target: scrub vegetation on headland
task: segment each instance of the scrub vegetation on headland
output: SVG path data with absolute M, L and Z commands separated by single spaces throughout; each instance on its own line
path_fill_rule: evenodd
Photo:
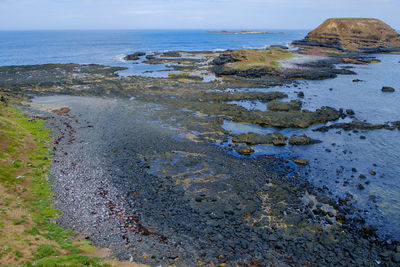
M 380 35 L 363 36 L 364 30 L 381 24 L 374 20 L 335 20 L 328 21 L 332 33 L 327 34 L 325 26 L 311 33 L 305 40 L 294 43 L 299 49 L 295 51 L 279 46 L 253 50 L 203 51 L 137 52 L 125 58 L 143 64 L 164 64 L 170 71 L 167 78 L 134 76 L 122 78 L 115 73 L 124 68 L 95 65 L 59 64 L 0 67 L 0 87 L 4 104 L 17 97 L 66 95 L 78 97 L 56 99 L 57 107 L 43 106 L 24 107 L 24 111 L 36 117 L 29 118 L 8 107 L 1 106 L 2 196 L 4 200 L 0 228 L 9 245 L 0 255 L 9 264 L 60 264 L 75 262 L 88 265 L 112 264 L 96 258 L 85 257 L 85 250 L 96 251 L 89 243 L 109 247 L 118 258 L 154 265 L 162 264 L 175 265 L 303 265 L 394 266 L 400 262 L 400 245 L 395 242 L 387 243 L 376 234 L 376 228 L 365 223 L 361 211 L 352 206 L 352 195 L 335 200 L 326 196 L 326 189 L 314 188 L 306 182 L 308 160 L 300 158 L 284 159 L 277 157 L 246 157 L 255 152 L 251 146 L 258 144 L 279 146 L 312 145 L 321 142 L 306 136 L 285 136 L 279 133 L 264 135 L 252 133 L 237 135 L 222 128 L 224 121 L 249 123 L 264 126 L 305 129 L 319 124 L 317 131 L 364 129 L 368 130 L 383 129 L 397 131 L 400 123 L 395 121 L 380 125 L 357 121 L 354 111 L 323 106 L 313 111 L 302 109 L 302 98 L 308 93 L 299 89 L 296 99 L 289 102 L 281 101 L 288 96 L 280 92 L 256 92 L 239 90 L 245 88 L 266 88 L 276 85 L 297 84 L 298 79 L 323 79 L 355 73 L 347 68 L 336 68 L 337 64 L 368 64 L 378 62 L 369 52 L 395 52 L 400 50 L 397 37 L 385 26 L 380 26 Z M 231 102 L 248 100 L 268 103 L 266 111 L 249 110 Z M 226 150 L 236 152 L 242 157 L 235 157 L 210 145 L 232 141 Z M 49 177 L 55 194 L 54 198 L 47 181 L 50 162 L 49 147 L 53 150 L 53 177 Z M 70 240 L 71 232 L 58 227 L 56 223 L 86 237 L 84 242 Z M 177 130 L 179 138 L 162 127 L 155 127 L 151 121 Z M 325 124 L 349 117 L 353 122 Z M 53 131 L 51 141 L 42 118 Z M 55 198 L 60 214 L 52 205 Z M 93 96 L 117 100 L 87 98 Z

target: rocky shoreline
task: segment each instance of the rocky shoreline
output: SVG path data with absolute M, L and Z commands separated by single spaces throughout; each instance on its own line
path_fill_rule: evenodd
M 53 128 L 54 150 L 55 154 L 51 171 L 54 175 L 51 179 L 56 196 L 56 207 L 64 212 L 58 223 L 81 234 L 98 246 L 111 247 L 118 258 L 154 265 L 162 264 L 189 265 L 214 265 L 225 264 L 256 265 L 275 264 L 281 266 L 300 264 L 367 266 L 383 263 L 388 266 L 395 263 L 397 255 L 386 245 L 382 246 L 373 235 L 373 229 L 363 226 L 359 232 L 356 225 L 362 225 L 362 218 L 356 216 L 351 219 L 346 216 L 351 208 L 346 201 L 339 205 L 311 186 L 297 174 L 307 172 L 306 168 L 289 167 L 279 159 L 261 157 L 253 159 L 236 158 L 213 146 L 174 138 L 177 132 L 145 122 L 154 116 L 150 105 L 138 103 L 134 106 L 110 99 L 54 96 L 42 98 L 32 101 L 33 115 L 46 118 L 48 127 Z M 71 112 L 58 115 L 49 110 L 67 105 Z
M 229 50 L 224 52 L 200 51 L 138 52 L 125 56 L 126 60 L 147 65 L 164 65 L 169 72 L 166 78 L 137 76 L 123 77 L 116 74 L 125 68 L 96 65 L 58 64 L 0 67 L 1 101 L 6 102 L 9 95 L 20 95 L 33 98 L 29 107 L 23 107 L 26 113 L 46 120 L 46 125 L 53 130 L 53 160 L 51 181 L 56 198 L 56 207 L 64 213 L 58 220 L 59 225 L 73 230 L 98 246 L 111 248 L 117 258 L 153 265 L 263 266 L 267 265 L 288 266 L 298 265 L 395 266 L 400 263 L 400 244 L 377 235 L 377 229 L 365 222 L 364 211 L 355 207 L 352 193 L 338 198 L 330 196 L 328 187 L 313 187 L 307 178 L 312 170 L 308 159 L 291 156 L 253 156 L 255 146 L 262 144 L 280 147 L 308 146 L 319 145 L 321 141 L 303 134 L 283 134 L 277 131 L 266 134 L 253 133 L 238 134 L 224 128 L 225 122 L 240 123 L 278 130 L 309 130 L 325 133 L 332 129 L 350 131 L 400 130 L 400 122 L 372 123 L 358 120 L 354 110 L 321 106 L 308 111 L 304 106 L 308 91 L 299 87 L 299 79 L 320 80 L 355 74 L 350 67 L 379 62 L 369 54 L 331 47 L 310 45 L 303 42 L 295 52 L 280 46 L 271 46 L 264 50 Z M 250 101 L 265 104 L 265 110 L 255 110 L 239 105 Z M 289 95 L 269 88 L 277 85 L 290 87 L 294 94 Z M 392 88 L 379 93 L 392 94 L 397 92 Z

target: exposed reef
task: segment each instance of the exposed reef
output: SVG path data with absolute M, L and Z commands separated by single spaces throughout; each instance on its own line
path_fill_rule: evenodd
M 251 133 L 246 134 L 234 135 L 232 139 L 233 143 L 244 143 L 248 145 L 268 144 L 269 145 L 282 146 L 286 145 L 286 142 L 287 138 L 280 133 L 278 132 L 273 133 L 265 135 L 262 135 L 249 132 Z

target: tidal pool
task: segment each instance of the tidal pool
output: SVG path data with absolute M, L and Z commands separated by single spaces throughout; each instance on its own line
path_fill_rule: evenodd
M 257 125 L 224 121 L 223 128 L 236 134 L 252 132 L 260 134 L 266 134 L 277 131 L 287 136 L 304 134 L 315 139 L 321 140 L 322 143 L 309 146 L 291 146 L 279 147 L 260 145 L 252 147 L 255 151 L 254 155 L 279 155 L 290 158 L 295 157 L 308 159 L 310 163 L 307 179 L 317 187 L 327 186 L 334 197 L 342 197 L 349 193 L 354 197 L 354 206 L 362 210 L 367 223 L 377 226 L 380 235 L 390 239 L 400 240 L 400 130 L 367 130 L 346 131 L 339 129 L 332 129 L 325 133 L 312 131 L 324 124 L 312 126 L 306 129 L 282 129 L 271 127 L 261 127 Z M 400 120 L 400 55 L 376 55 L 383 62 L 369 65 L 354 65 L 353 69 L 358 75 L 342 75 L 334 79 L 319 81 L 302 81 L 296 86 L 284 86 L 265 89 L 240 89 L 248 91 L 280 91 L 288 94 L 288 98 L 281 101 L 296 99 L 303 102 L 303 109 L 315 110 L 323 106 L 330 106 L 335 108 L 352 109 L 356 115 L 336 122 L 349 122 L 354 119 L 371 123 L 384 123 Z M 241 102 L 234 103 L 249 109 L 265 110 L 267 103 L 256 103 L 256 105 Z M 397 90 L 393 93 L 383 93 L 380 89 L 384 86 L 391 86 Z M 304 92 L 304 98 L 297 97 L 298 92 Z M 352 82 L 357 79 L 362 81 Z

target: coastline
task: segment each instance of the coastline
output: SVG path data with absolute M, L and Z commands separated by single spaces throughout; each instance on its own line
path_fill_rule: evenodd
M 298 87 L 297 78 L 324 79 L 352 73 L 345 69 L 337 70 L 335 64 L 343 63 L 342 58 L 350 58 L 356 62 L 372 63 L 373 57 L 358 54 L 337 56 L 337 51 L 330 51 L 328 60 L 288 62 L 296 66 L 295 71 L 282 70 L 267 60 L 262 67 L 243 69 L 242 65 L 230 65 L 235 51 L 215 54 L 205 50 L 188 57 L 179 52 L 170 58 L 157 55 L 144 64 L 171 64 L 176 72 L 167 78 L 141 77 L 120 77 L 114 73 L 123 69 L 96 65 L 61 64 L 11 67 L 0 67 L 2 85 L 7 91 L 37 97 L 25 112 L 39 116 L 50 116 L 46 111 L 54 107 L 71 109 L 67 113 L 59 115 L 52 114 L 46 125 L 54 130 L 53 138 L 55 157 L 52 167 L 55 176 L 52 180 L 57 197 L 57 207 L 65 211 L 58 224 L 71 228 L 99 245 L 110 247 L 119 259 L 131 259 L 148 264 L 185 264 L 272 263 L 283 265 L 293 262 L 304 264 L 329 264 L 370 265 L 380 261 L 393 265 L 398 251 L 395 242 L 388 244 L 374 233 L 376 229 L 364 223 L 362 216 L 352 205 L 351 196 L 334 201 L 325 191 L 310 185 L 306 180 L 309 167 L 292 164 L 297 158 L 244 156 L 237 153 L 257 141 L 243 141 L 222 127 L 225 120 L 277 127 L 302 129 L 351 117 L 350 112 L 333 108 L 319 107 L 313 111 L 301 111 L 296 103 L 289 106 L 279 99 L 287 97 L 275 91 L 231 93 L 231 89 L 264 88 L 277 85 Z M 264 112 L 252 111 L 228 103 L 242 100 L 277 101 Z M 220 66 L 215 80 L 205 81 L 209 69 L 204 70 L 204 59 L 196 59 L 200 54 L 211 67 Z M 277 144 L 275 139 L 271 144 L 286 145 L 290 136 L 285 136 Z M 296 102 L 302 102 L 302 96 L 297 92 Z M 394 121 L 386 125 L 396 131 Z M 237 138 L 238 143 L 229 143 L 232 138 Z M 36 72 L 35 81 L 28 75 Z M 12 80 L 17 71 L 20 78 Z M 225 142 L 227 146 L 214 146 Z M 353 127 L 347 124 L 340 127 Z

